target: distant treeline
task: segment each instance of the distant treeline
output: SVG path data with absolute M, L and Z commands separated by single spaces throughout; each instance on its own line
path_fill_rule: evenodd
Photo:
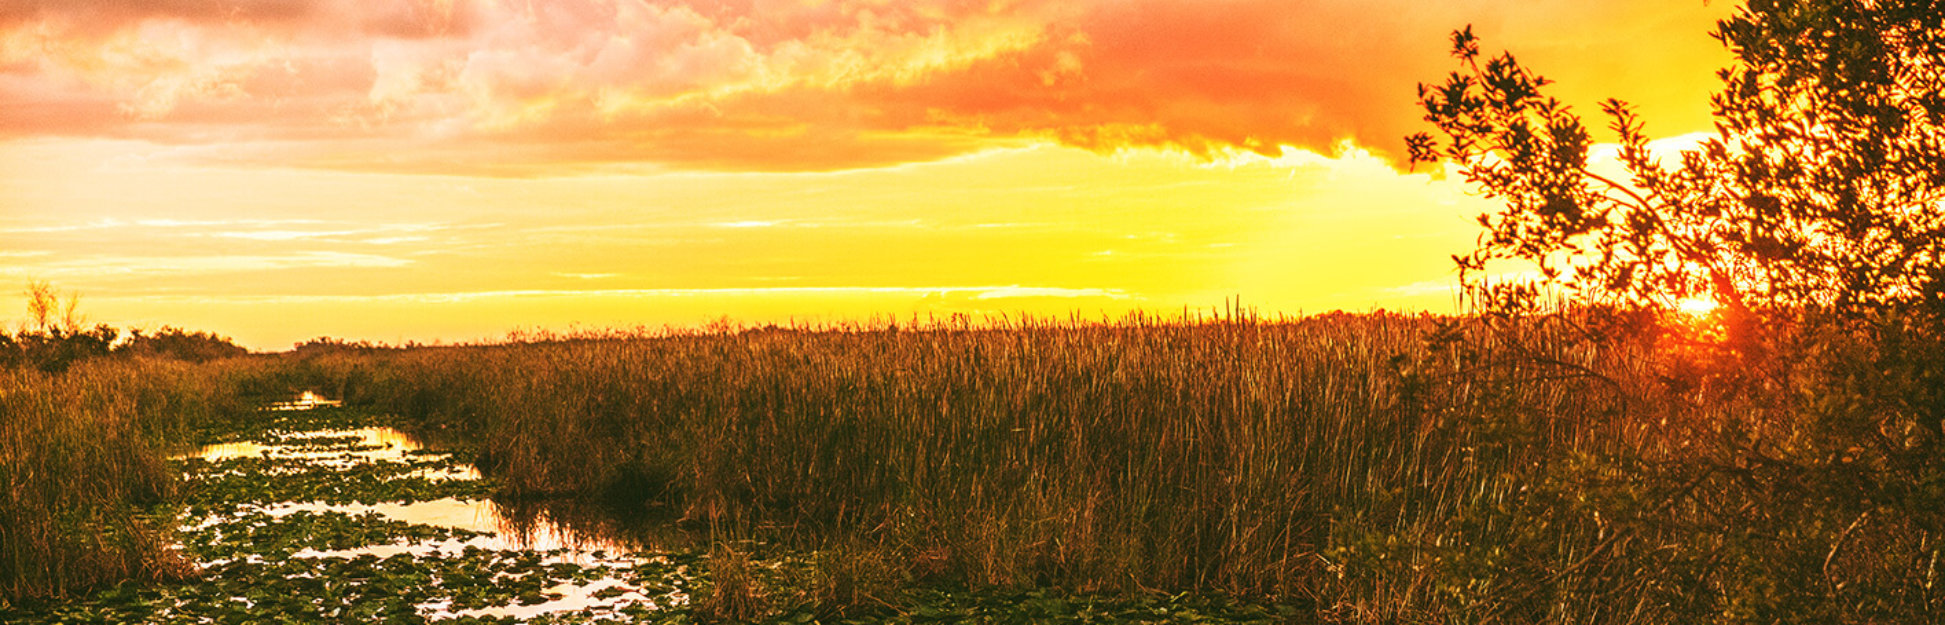
M 204 331 L 191 331 L 171 326 L 153 331 L 138 329 L 121 330 L 103 323 L 87 328 L 76 312 L 77 298 L 71 294 L 64 299 L 46 283 L 36 282 L 27 286 L 30 326 L 13 332 L 0 331 L 0 369 L 36 369 L 48 372 L 63 372 L 78 361 L 108 356 L 164 358 L 198 363 L 222 358 L 245 355 L 248 351 L 227 337 Z
M 81 360 L 108 356 L 160 358 L 199 363 L 222 358 L 246 355 L 248 351 L 227 337 L 204 331 L 192 331 L 167 326 L 151 333 L 140 329 L 120 330 L 102 323 L 90 329 L 73 329 L 65 328 L 22 330 L 15 333 L 0 332 L 0 367 L 11 369 L 36 369 L 47 372 L 62 372 Z

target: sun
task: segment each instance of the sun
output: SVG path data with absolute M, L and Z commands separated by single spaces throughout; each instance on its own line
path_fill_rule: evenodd
M 1677 310 L 1692 317 L 1705 317 L 1717 309 L 1718 303 L 1711 298 L 1704 296 L 1687 298 L 1679 301 L 1676 305 Z

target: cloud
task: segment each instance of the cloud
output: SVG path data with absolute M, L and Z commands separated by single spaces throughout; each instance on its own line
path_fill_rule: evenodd
M 107 218 L 84 223 L 68 223 L 0 228 L 0 235 L 57 235 L 67 233 L 86 233 L 92 240 L 114 235 L 106 233 L 118 230 L 120 236 L 151 241 L 159 237 L 186 238 L 219 238 L 264 241 L 340 240 L 359 235 L 400 235 L 403 240 L 417 240 L 425 238 L 414 234 L 478 227 L 441 223 L 399 223 L 364 225 L 309 219 L 236 219 L 190 220 L 168 218 L 128 219 Z
M 1083 288 L 1079 289 L 1071 288 L 1010 286 L 990 288 L 981 291 L 973 298 L 980 300 L 1024 298 L 1090 298 L 1129 299 L 1128 294 L 1115 289 Z
M 213 274 L 270 271 L 303 268 L 394 268 L 413 264 L 411 260 L 368 254 L 326 251 L 306 251 L 277 255 L 140 256 L 96 256 L 44 263 L 14 269 L 13 273 L 24 275 L 42 275 L 68 279 L 85 279 L 109 276 L 173 276 L 187 274 Z
M 1421 281 L 1378 289 L 1382 294 L 1410 297 L 1436 295 L 1456 295 L 1460 290 L 1460 285 L 1456 278 Z
M 444 303 L 502 299 L 563 298 L 664 298 L 800 296 L 805 297 L 889 296 L 911 296 L 959 301 L 1040 298 L 1127 300 L 1133 296 L 1117 289 L 1014 286 L 927 286 L 905 287 L 865 286 L 685 288 L 663 289 L 532 289 L 402 293 L 367 295 L 227 295 L 205 296 L 160 295 L 134 296 L 157 301 L 167 300 L 298 303 L 348 302 L 389 302 Z M 598 279 L 614 274 L 558 274 L 567 277 Z
M 1411 86 L 1449 69 L 1442 36 L 1451 28 L 1478 21 L 1490 44 L 1529 50 L 1622 88 L 1705 71 L 1716 59 L 1695 54 L 1710 10 L 1685 0 L 1593 6 L 1518 3 L 1303 0 L 940 0 L 920 2 L 742 0 L 681 4 L 626 0 L 426 0 L 382 4 L 355 0 L 102 1 L 0 0 L 0 138 L 42 136 L 116 137 L 212 147 L 201 158 L 254 165 L 522 176 L 629 167 L 813 172 L 930 160 L 1027 142 L 1052 141 L 1103 151 L 1160 146 L 1206 155 L 1241 150 L 1277 155 L 1284 145 L 1328 154 L 1346 141 L 1388 152 L 1416 125 Z M 1615 66 L 1616 58 L 1639 60 L 1654 71 Z

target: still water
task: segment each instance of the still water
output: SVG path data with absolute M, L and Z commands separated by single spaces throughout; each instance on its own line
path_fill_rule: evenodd
M 364 554 L 380 558 L 406 554 L 416 557 L 454 557 L 471 549 L 544 553 L 543 563 L 564 563 L 618 570 L 653 562 L 660 557 L 647 554 L 661 541 L 642 538 L 621 516 L 570 502 L 502 504 L 487 499 L 450 498 L 367 504 L 348 504 L 298 501 L 246 506 L 232 514 L 260 513 L 279 518 L 298 512 L 338 512 L 354 516 L 370 513 L 401 522 L 482 533 L 467 539 L 403 541 L 351 549 L 304 549 L 291 556 L 302 558 L 354 558 Z M 311 470 L 322 466 L 347 471 L 362 465 L 405 462 L 434 465 L 403 474 L 433 480 L 480 480 L 482 475 L 471 465 L 444 463 L 450 456 L 401 431 L 387 426 L 277 433 L 257 440 L 207 445 L 178 457 L 194 457 L 213 462 L 241 458 L 264 458 L 284 461 Z M 650 597 L 620 577 L 608 576 L 588 580 L 565 581 L 546 590 L 553 599 L 542 603 L 456 611 L 438 603 L 419 606 L 426 616 L 508 616 L 526 618 L 547 613 L 629 605 L 648 606 L 671 603 L 670 596 Z M 294 400 L 269 405 L 271 411 L 311 410 L 340 404 L 307 391 Z M 205 519 L 185 524 L 183 531 L 196 531 L 216 519 Z
M 449 498 L 423 502 L 360 504 L 284 503 L 263 509 L 275 516 L 301 510 L 317 512 L 334 511 L 355 515 L 371 511 L 398 521 L 497 534 L 491 540 L 474 545 L 494 549 L 565 550 L 578 553 L 606 552 L 624 553 L 646 547 L 641 540 L 626 538 L 622 520 L 600 518 L 600 514 L 565 502 L 504 505 L 488 500 Z M 248 441 L 207 445 L 183 457 L 198 457 L 211 462 L 244 457 L 299 458 L 314 464 L 349 467 L 361 462 L 400 461 L 427 447 L 413 436 L 387 426 L 351 429 L 318 430 L 287 435 L 275 443 Z M 368 448 L 349 451 L 307 449 L 303 443 L 308 439 L 357 437 L 357 446 Z M 481 479 L 478 470 L 463 464 L 446 472 L 415 473 L 433 479 Z

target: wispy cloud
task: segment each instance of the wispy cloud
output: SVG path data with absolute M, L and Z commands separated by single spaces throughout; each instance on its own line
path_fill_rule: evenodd
M 1097 298 L 1109 300 L 1129 300 L 1132 295 L 1116 289 L 1017 286 L 854 286 L 628 289 L 529 289 L 346 295 L 134 295 L 124 299 L 163 302 L 206 300 L 239 303 L 348 303 L 371 302 L 420 303 L 456 303 L 503 299 L 568 298 L 639 298 L 753 297 L 768 298 L 780 296 L 858 296 L 889 295 L 959 298 L 974 300 L 999 300 L 1029 298 Z
M 1101 298 L 1119 300 L 1130 299 L 1129 294 L 1114 289 L 1080 288 L 1030 287 L 1011 286 L 1009 287 L 997 287 L 979 291 L 973 298 L 982 300 L 1026 298 Z
M 363 233 L 369 231 L 350 230 L 301 231 L 293 230 L 262 230 L 260 231 L 241 231 L 212 233 L 217 237 L 266 241 L 289 241 L 305 239 L 334 238 Z
M 375 245 L 427 241 L 429 233 L 472 228 L 497 227 L 497 223 L 485 226 L 435 223 L 403 223 L 363 225 L 314 219 L 222 219 L 200 220 L 166 219 L 120 219 L 108 218 L 79 223 L 49 223 L 0 229 L 0 235 L 53 235 L 91 233 L 127 233 L 119 236 L 131 236 L 151 240 L 156 237 L 209 238 L 272 242 L 327 241 L 353 241 Z
M 422 242 L 429 241 L 431 237 L 423 236 L 395 236 L 391 237 L 376 237 L 359 239 L 358 242 L 371 245 L 391 245 Z
M 0 270 L 22 276 L 74 279 L 109 277 L 178 275 L 273 271 L 301 268 L 377 268 L 400 267 L 412 264 L 412 260 L 379 255 L 329 251 L 309 251 L 275 255 L 141 256 L 94 256 L 27 265 L 18 265 Z
M 1379 292 L 1389 295 L 1413 297 L 1436 295 L 1452 295 L 1458 293 L 1460 286 L 1456 279 L 1444 279 L 1442 280 L 1429 280 L 1382 288 Z

